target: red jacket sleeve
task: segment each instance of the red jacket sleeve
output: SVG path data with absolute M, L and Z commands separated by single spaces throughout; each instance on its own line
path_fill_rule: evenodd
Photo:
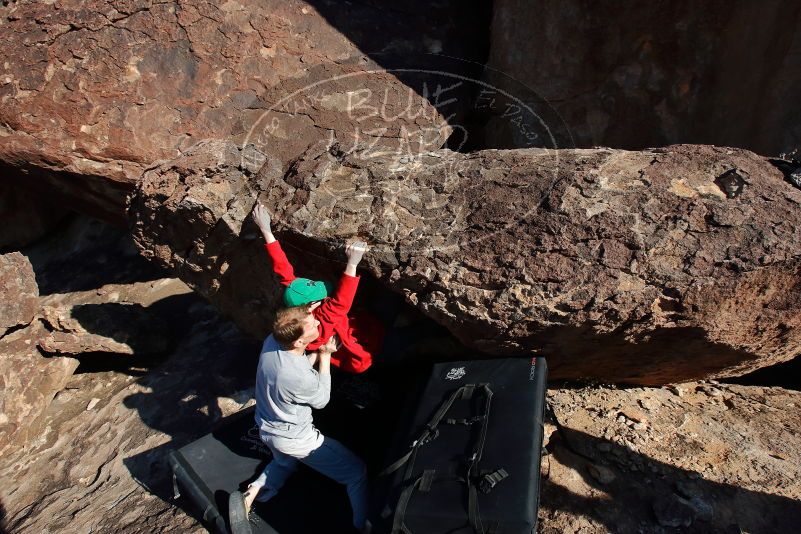
M 352 305 L 359 282 L 359 276 L 354 277 L 343 273 L 334 295 L 332 297 L 325 299 L 318 309 L 316 315 L 321 322 L 335 325 L 346 318 L 349 311 Z
M 275 241 L 264 245 L 272 261 L 274 272 L 279 276 L 281 285 L 287 286 L 296 279 L 293 268 L 281 247 L 279 241 Z

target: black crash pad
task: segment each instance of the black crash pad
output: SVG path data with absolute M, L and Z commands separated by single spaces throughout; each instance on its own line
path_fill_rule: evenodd
M 248 482 L 254 479 L 267 464 L 270 458 L 269 449 L 260 441 L 253 417 L 254 408 L 250 408 L 226 419 L 217 430 L 171 453 L 169 459 L 180 493 L 187 496 L 195 505 L 209 528 L 222 533 L 228 533 L 228 496 L 232 491 L 245 489 Z M 254 503 L 253 533 L 305 534 L 312 532 L 346 532 L 351 522 L 351 509 L 344 487 L 311 469 L 301 465 L 297 472 L 291 476 L 278 495 L 266 503 Z M 315 422 L 321 431 L 341 441 L 367 461 L 376 455 L 365 450 L 365 444 L 359 443 L 356 430 L 348 431 L 364 421 L 369 412 L 341 402 L 315 414 Z
M 180 494 L 187 497 L 210 530 L 222 533 L 228 533 L 228 497 L 230 492 L 245 489 L 248 482 L 254 479 L 271 459 L 269 449 L 260 441 L 254 419 L 254 408 L 249 408 L 220 421 L 214 431 L 187 445 L 170 453 L 169 460 Z M 416 397 L 426 378 L 430 364 L 426 366 L 382 373 L 371 370 L 362 375 L 355 376 L 335 371 L 331 400 L 325 408 L 314 412 L 315 425 L 325 434 L 340 441 L 365 461 L 371 480 L 384 467 L 400 414 L 415 406 L 408 399 Z M 337 533 L 349 531 L 351 523 L 351 509 L 344 487 L 301 464 L 277 495 L 267 503 L 254 503 L 253 533 L 307 534 L 313 532 Z M 381 391 L 374 399 L 376 389 Z
M 410 439 L 417 435 L 428 414 L 447 392 L 448 386 L 462 381 L 436 378 L 445 369 L 464 367 L 468 380 L 474 371 L 483 381 L 495 382 L 493 424 L 513 425 L 518 428 L 502 438 L 523 447 L 533 447 L 541 442 L 542 403 L 545 391 L 545 373 L 529 374 L 530 363 L 499 360 L 488 362 L 474 361 L 421 367 L 389 370 L 383 373 L 372 370 L 356 377 L 342 374 L 334 376 L 331 402 L 322 410 L 315 411 L 315 424 L 323 433 L 340 441 L 363 459 L 367 465 L 373 495 L 371 507 L 377 534 L 382 528 L 381 511 L 393 505 L 392 492 L 386 485 L 397 487 L 402 469 L 391 477 L 377 477 L 378 473 L 408 448 Z M 253 417 L 254 409 L 250 408 L 221 421 L 216 430 L 185 446 L 170 453 L 169 460 L 179 491 L 191 501 L 209 529 L 222 533 L 228 533 L 228 496 L 232 491 L 245 489 L 247 483 L 255 478 L 269 461 L 270 453 L 260 440 Z M 302 465 L 278 494 L 267 503 L 254 503 L 253 533 L 303 534 L 321 532 L 336 534 L 350 530 L 351 510 L 344 487 Z M 526 508 L 525 515 L 536 522 L 540 449 L 526 451 L 507 451 L 518 463 L 500 462 L 514 470 L 512 478 L 501 483 L 495 495 L 502 495 L 516 486 L 515 480 L 523 471 L 533 485 L 518 506 Z M 408 522 L 416 524 L 415 534 L 438 531 L 425 529 L 414 517 L 425 521 L 424 505 L 409 508 Z M 536 386 L 537 394 L 505 396 L 504 389 L 519 390 L 522 382 Z M 365 384 L 378 388 L 381 392 L 377 400 L 366 403 L 357 400 L 371 395 L 362 394 Z M 486 452 L 488 461 L 493 463 L 494 446 L 489 444 Z M 519 376 L 508 382 L 499 378 L 506 372 Z M 530 436 L 526 439 L 510 438 L 522 431 Z M 492 506 L 485 504 L 483 513 L 493 516 Z M 525 471 L 517 466 L 531 463 L 530 469 Z M 421 505 L 419 496 L 414 500 Z
M 529 534 L 536 531 L 540 484 L 540 475 L 547 368 L 545 358 L 537 357 L 448 362 L 435 365 L 424 389 L 416 398 L 413 418 L 399 425 L 399 431 L 392 447 L 398 467 L 389 477 L 383 477 L 375 487 L 376 501 L 383 504 L 382 510 L 374 516 L 374 527 L 377 532 L 403 531 L 418 534 L 472 534 L 476 532 L 494 532 L 506 534 Z M 470 524 L 471 511 L 475 524 Z

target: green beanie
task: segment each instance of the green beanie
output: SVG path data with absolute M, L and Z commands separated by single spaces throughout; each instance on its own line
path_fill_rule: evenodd
M 332 289 L 327 282 L 315 281 L 304 278 L 295 278 L 286 289 L 283 296 L 284 304 L 289 307 L 309 304 L 317 301 L 322 300 L 328 296 Z

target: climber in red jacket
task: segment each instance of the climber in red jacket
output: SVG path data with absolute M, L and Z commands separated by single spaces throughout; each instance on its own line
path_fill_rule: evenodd
M 258 201 L 253 209 L 253 217 L 266 242 L 265 247 L 272 261 L 274 272 L 280 277 L 280 283 L 286 287 L 283 299 L 286 306 L 309 305 L 315 318 L 319 321 L 319 337 L 307 346 L 309 351 L 314 351 L 327 342 L 332 335 L 337 334 L 341 346 L 331 357 L 331 363 L 343 370 L 353 373 L 361 373 L 369 368 L 375 355 L 380 351 L 385 331 L 383 325 L 368 314 L 349 314 L 359 281 L 356 269 L 367 249 L 366 243 L 358 241 L 346 246 L 347 266 L 334 292 L 328 283 L 295 277 L 293 268 L 271 230 L 271 215 Z

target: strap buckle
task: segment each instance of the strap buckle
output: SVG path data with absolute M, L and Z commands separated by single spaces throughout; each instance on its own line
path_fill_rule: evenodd
M 495 471 L 482 476 L 479 483 L 479 488 L 483 493 L 487 494 L 499 483 L 509 476 L 505 469 L 500 468 Z
M 426 492 L 430 491 L 432 484 L 434 480 L 435 470 L 424 470 L 421 477 L 419 489 L 422 492 Z

